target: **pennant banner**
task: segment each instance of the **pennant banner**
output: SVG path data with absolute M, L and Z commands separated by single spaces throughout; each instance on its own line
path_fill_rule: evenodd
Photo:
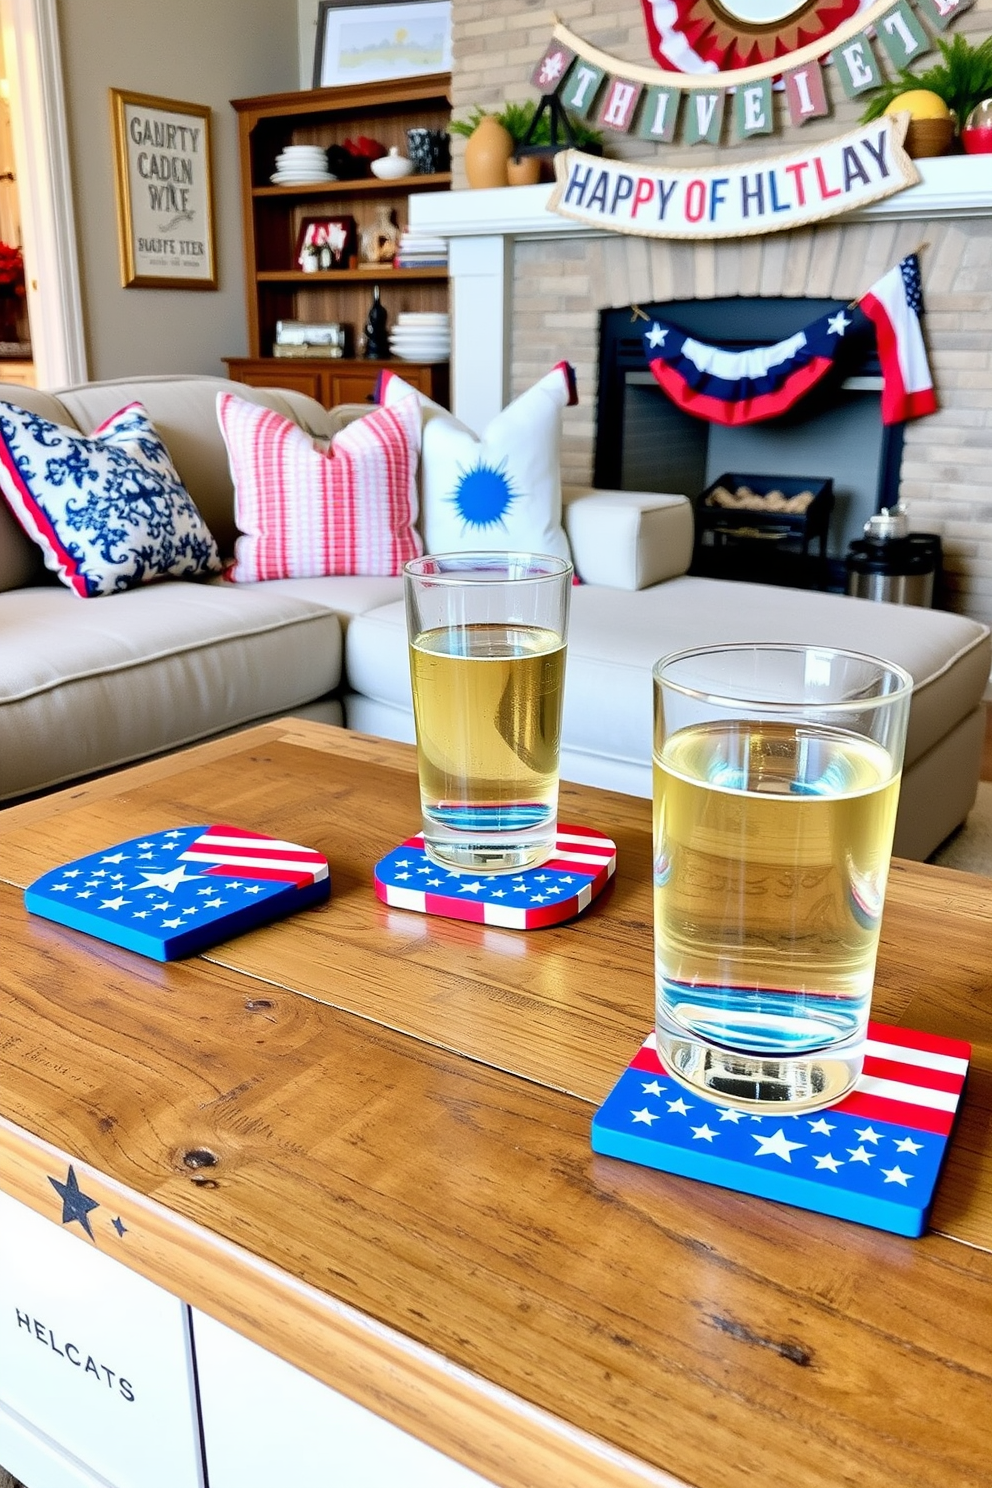
M 902 146 L 910 116 L 904 113 L 882 118 L 838 138 L 792 154 L 698 170 L 660 168 L 594 157 L 573 149 L 554 156 L 556 183 L 547 206 L 561 215 L 606 230 L 658 238 L 707 239 L 747 236 L 794 228 L 838 214 L 850 212 L 918 183 L 921 177 Z
M 793 43 L 809 30 L 801 27 L 768 58 L 759 47 L 750 51 L 764 59 L 747 66 L 725 68 L 711 56 L 702 61 L 693 51 L 675 48 L 685 65 L 681 71 L 670 53 L 652 46 L 664 69 L 643 67 L 621 61 L 585 42 L 560 23 L 530 78 L 543 95 L 557 94 L 566 111 L 605 130 L 664 143 L 673 143 L 680 114 L 683 144 L 719 143 L 724 117 L 732 117 L 731 136 L 738 140 L 773 132 L 775 125 L 771 86 L 776 77 L 784 81 L 786 120 L 793 128 L 830 113 L 821 64 L 830 57 L 844 96 L 853 100 L 882 87 L 887 80 L 875 48 L 898 73 L 935 45 L 908 0 L 843 0 L 841 22 L 801 47 Z M 941 31 L 974 0 L 913 0 L 928 22 Z M 664 6 L 645 0 L 655 17 L 699 5 L 702 0 L 665 0 Z M 699 45 L 700 20 L 694 13 L 686 20 Z M 838 14 L 836 7 L 823 16 L 824 23 Z

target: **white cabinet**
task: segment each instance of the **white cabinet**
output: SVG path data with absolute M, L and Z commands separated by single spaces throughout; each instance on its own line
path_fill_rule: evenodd
M 195 1309 L 193 1323 L 206 1456 L 210 1488 L 270 1488 L 274 1484 L 296 1484 L 310 1488 L 492 1488 L 487 1480 Z
M 15 1442 L 14 1451 L 27 1452 L 33 1431 L 41 1458 L 54 1447 L 65 1456 L 61 1471 L 55 1455 L 45 1483 L 27 1478 L 30 1488 L 87 1480 L 84 1468 L 116 1488 L 203 1488 L 202 1458 L 189 1337 L 189 1310 L 183 1303 L 94 1247 L 88 1239 L 70 1234 L 0 1192 L 0 1401 L 3 1407 L 0 1434 Z
M 207 1488 L 269 1488 L 280 1483 L 332 1488 L 493 1488 L 488 1481 L 396 1426 L 159 1288 L 92 1244 L 0 1193 L 0 1461 L 33 1488 Z

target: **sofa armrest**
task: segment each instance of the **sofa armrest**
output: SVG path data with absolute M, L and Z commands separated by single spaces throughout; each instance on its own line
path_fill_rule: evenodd
M 640 590 L 685 573 L 691 562 L 694 538 L 693 504 L 683 495 L 565 488 L 563 492 L 564 522 L 571 546 L 575 570 L 584 582 L 627 590 Z

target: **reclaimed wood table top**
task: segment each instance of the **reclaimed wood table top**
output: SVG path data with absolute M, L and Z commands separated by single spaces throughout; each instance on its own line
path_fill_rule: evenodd
M 5 916 L 0 986 L 0 1187 L 58 1224 L 62 1213 L 48 1176 L 72 1161 L 82 1189 L 124 1219 L 126 1234 L 96 1243 L 127 1265 L 507 1488 L 644 1484 L 779 1488 L 988 1484 L 992 1412 L 992 884 L 973 876 L 896 860 L 889 884 L 873 1010 L 876 1017 L 973 1042 L 973 1067 L 926 1237 L 902 1238 L 598 1156 L 590 1150 L 590 1119 L 653 1022 L 649 802 L 564 784 L 561 818 L 606 830 L 618 843 L 617 877 L 581 920 L 542 931 L 511 932 L 387 908 L 372 892 L 372 865 L 420 824 L 414 753 L 409 747 L 286 719 L 0 812 L 0 898 Z M 56 863 L 143 832 L 220 819 L 318 848 L 331 861 L 331 901 L 182 963 L 162 965 L 26 914 L 21 889 Z

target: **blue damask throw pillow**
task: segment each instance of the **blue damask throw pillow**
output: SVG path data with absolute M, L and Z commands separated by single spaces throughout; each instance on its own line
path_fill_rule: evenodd
M 0 402 L 0 489 L 25 532 L 42 548 L 46 563 L 74 593 L 83 598 L 113 593 L 164 577 L 190 578 L 222 569 L 217 546 L 141 403 L 133 402 L 112 415 L 88 437 L 9 403 Z

